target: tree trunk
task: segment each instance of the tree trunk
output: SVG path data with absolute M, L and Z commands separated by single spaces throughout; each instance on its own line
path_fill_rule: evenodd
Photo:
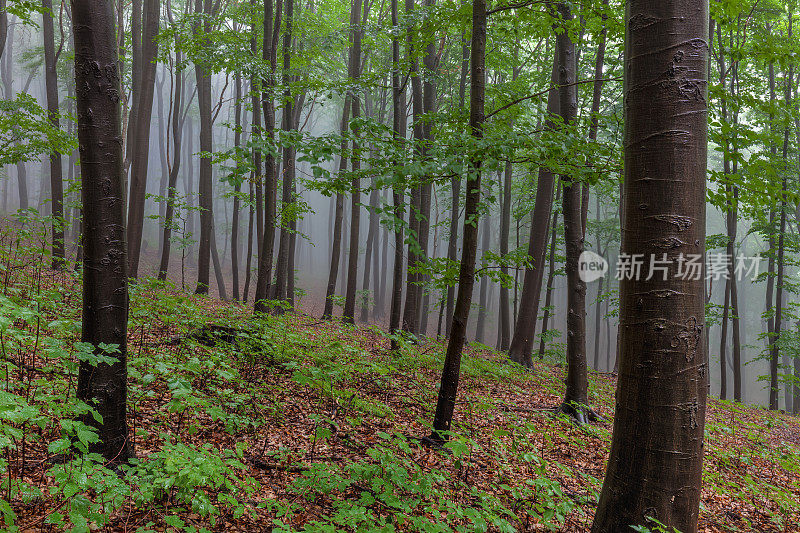
M 375 186 L 373 185 L 370 192 L 370 205 L 368 235 L 367 239 L 365 255 L 365 267 L 362 286 L 364 297 L 362 303 L 360 321 L 365 324 L 369 318 L 369 298 L 368 294 L 371 270 L 371 261 L 378 257 L 379 247 L 377 242 L 379 238 L 378 192 Z M 376 299 L 378 289 L 377 282 L 373 287 L 373 293 Z
M 50 153 L 50 175 L 52 230 L 52 269 L 63 269 L 65 264 L 64 222 L 63 203 L 63 182 L 62 159 L 61 154 L 55 151 Z M 49 121 L 56 130 L 60 130 L 59 109 L 59 100 L 54 37 L 54 27 L 51 0 L 42 0 L 43 17 L 42 29 L 43 33 L 46 97 Z
M 246 302 L 248 298 L 251 278 L 251 270 L 253 252 L 254 214 L 254 184 L 251 174 L 251 179 L 249 185 L 250 190 L 249 193 L 249 213 L 248 232 L 245 279 L 242 296 L 242 301 Z M 257 296 L 254 300 L 258 301 Z
M 707 149 L 707 115 L 708 3 L 704 0 L 665 0 L 658 2 L 632 0 L 628 3 L 625 66 L 625 141 L 622 254 L 666 255 L 671 268 L 665 282 L 659 274 L 648 280 L 625 275 L 620 283 L 620 367 L 613 437 L 607 470 L 592 530 L 596 533 L 627 531 L 632 525 L 653 527 L 648 518 L 657 519 L 668 531 L 697 532 L 701 485 L 708 365 L 703 338 L 705 300 L 703 274 L 678 276 L 679 256 L 705 254 L 705 194 Z
M 177 192 L 177 180 L 180 169 L 182 144 L 183 121 L 182 116 L 184 84 L 183 70 L 179 67 L 182 63 L 182 54 L 180 46 L 176 46 L 176 54 L 175 63 L 176 67 L 175 80 L 175 91 L 172 115 L 173 159 L 170 170 L 167 191 L 167 198 L 162 239 L 162 250 L 158 276 L 160 280 L 166 280 L 170 259 L 172 231 L 175 224 L 175 204 Z
M 451 180 L 451 195 L 452 201 L 448 249 L 448 260 L 452 262 L 457 261 L 458 245 L 458 227 L 460 211 L 461 175 L 456 175 Z M 470 52 L 469 43 L 465 32 L 462 37 L 462 49 L 461 72 L 459 87 L 459 109 L 465 109 L 466 84 L 470 68 Z M 445 332 L 446 336 L 450 336 L 451 326 L 451 318 L 453 315 L 455 299 L 455 285 L 450 285 L 447 290 L 446 303 L 446 323 Z
M 71 5 L 75 48 L 75 66 L 78 130 L 82 176 L 82 198 L 85 230 L 84 235 L 82 335 L 80 340 L 93 346 L 101 354 L 100 344 L 115 345 L 118 352 L 107 354 L 117 359 L 113 364 L 102 363 L 94 366 L 84 360 L 79 367 L 77 398 L 94 406 L 103 419 L 101 423 L 88 416 L 86 422 L 97 428 L 100 439 L 94 447 L 111 464 L 126 462 L 133 454 L 133 445 L 129 442 L 126 416 L 127 404 L 126 338 L 128 307 L 124 221 L 122 152 L 119 97 L 120 87 L 113 4 L 104 0 L 73 0 Z
M 13 87 L 14 77 L 13 61 L 14 53 L 14 31 L 16 24 L 12 24 L 8 29 L 6 39 L 7 43 L 4 57 L 2 57 L 2 69 L 0 73 L 2 76 L 5 100 L 12 100 L 15 96 L 15 92 Z M 25 163 L 20 161 L 16 165 L 16 172 L 19 200 L 19 208 L 23 210 L 27 210 L 29 206 L 27 180 L 27 171 Z M 0 17 L 8 14 L 1 13 Z
M 523 288 L 516 322 L 509 352 L 510 359 L 529 368 L 532 364 L 531 355 L 534 341 L 544 269 L 543 265 L 547 242 L 547 227 L 553 204 L 554 178 L 551 170 L 540 166 L 534 207 L 532 218 L 528 253 L 532 268 L 526 268 L 523 280 Z M 544 127 L 547 131 L 554 128 L 553 116 L 557 114 L 559 109 L 558 92 L 555 88 L 559 66 L 557 54 L 555 55 L 551 79 L 551 89 L 548 96 L 548 114 Z
M 731 288 L 731 280 L 727 279 L 725 284 L 724 293 L 724 300 L 723 313 L 721 325 L 720 344 L 720 399 L 727 400 L 727 343 L 728 323 Z
M 336 195 L 331 254 L 331 262 L 322 319 L 330 319 L 333 315 L 333 309 L 342 245 L 342 233 L 344 202 L 344 195 L 338 191 Z M 350 102 L 351 97 L 349 91 L 345 97 L 340 132 L 342 136 L 338 174 L 338 180 L 347 169 L 347 159 L 346 154 L 348 143 L 346 136 L 349 125 L 349 120 L 351 107 Z
M 348 258 L 348 271 L 343 314 L 343 321 L 350 324 L 354 323 L 360 229 L 360 181 L 358 175 L 360 168 L 360 156 L 358 138 L 358 130 L 354 126 L 351 169 L 354 175 L 351 186 L 351 219 Z M 363 31 L 361 20 L 362 0 L 353 0 L 351 16 L 352 37 L 353 41 L 350 56 L 350 68 L 349 77 L 355 85 L 360 76 L 361 66 L 361 46 Z M 354 90 L 351 94 L 352 116 L 355 121 L 360 117 L 360 97 Z M 364 4 L 365 14 L 369 3 Z
M 459 277 L 459 284 L 449 340 L 444 363 L 433 426 L 433 433 L 429 439 L 435 443 L 441 443 L 448 438 L 445 432 L 450 432 L 458 387 L 462 352 L 465 341 L 475 277 L 475 265 L 478 236 L 477 220 L 479 216 L 481 181 L 481 155 L 471 157 L 467 180 L 462 256 Z M 485 69 L 486 23 L 487 19 L 486 0 L 473 0 L 473 21 L 471 47 L 471 75 L 470 116 L 469 125 L 472 136 L 479 140 L 483 138 L 483 125 L 485 118 L 485 88 L 486 74 Z
M 588 377 L 586 347 L 586 314 L 585 307 L 586 283 L 579 275 L 579 259 L 584 249 L 584 229 L 582 187 L 578 182 L 572 182 L 570 176 L 564 174 L 561 178 L 563 185 L 562 208 L 564 223 L 566 258 L 565 268 L 567 281 L 567 338 L 566 347 L 567 369 L 565 397 L 561 409 L 581 423 L 587 422 L 593 415 L 588 407 Z M 556 47 L 559 58 L 559 92 L 560 114 L 565 125 L 573 124 L 577 117 L 577 88 L 575 84 L 577 73 L 575 45 L 566 30 L 558 34 Z M 559 3 L 558 10 L 561 18 L 566 24 L 574 17 L 567 3 Z
M 488 302 L 487 298 L 488 294 L 488 276 L 481 275 L 479 291 L 479 300 L 475 338 L 476 342 L 485 344 L 485 325 L 487 312 Z M 487 213 L 481 226 L 482 233 L 480 250 L 483 255 L 491 248 L 491 215 Z
M 275 156 L 271 152 L 264 154 L 264 227 L 261 239 L 255 300 L 255 311 L 266 312 L 267 308 L 263 302 L 270 294 L 273 272 L 273 254 L 276 229 L 277 205 L 277 178 Z M 275 134 L 275 110 L 273 93 L 275 82 L 275 71 L 277 67 L 277 41 L 280 23 L 281 2 L 274 8 L 272 0 L 264 0 L 262 60 L 268 64 L 267 76 L 263 83 L 262 104 L 264 123 L 264 130 L 263 134 L 268 142 L 274 142 Z
M 508 243 L 510 235 L 511 203 L 511 185 L 513 173 L 513 165 L 510 160 L 506 162 L 502 190 L 502 201 L 499 250 L 502 257 L 508 254 Z M 510 344 L 510 324 L 511 320 L 510 313 L 510 298 L 509 289 L 504 283 L 500 285 L 499 314 L 499 342 L 498 346 L 501 351 L 507 351 Z M 508 276 L 508 268 L 504 263 L 501 267 L 501 272 L 504 276 Z
M 0 0 L 0 59 L 2 59 L 5 51 L 7 38 L 9 33 L 8 19 L 7 6 L 7 0 Z
M 408 245 L 406 279 L 406 294 L 402 320 L 402 329 L 410 333 L 417 333 L 419 318 L 419 303 L 422 299 L 418 297 L 422 289 L 420 277 L 415 270 L 418 266 L 420 245 L 421 188 L 418 184 L 410 189 L 410 198 L 408 228 Z M 406 16 L 409 21 L 409 25 L 406 29 L 407 41 L 407 52 L 410 71 L 408 77 L 411 84 L 413 136 L 413 157 L 418 160 L 422 158 L 422 149 L 421 145 L 424 140 L 423 118 L 424 110 L 422 82 L 420 78 L 418 62 L 414 46 L 416 29 L 413 23 L 413 15 L 415 0 L 405 0 Z
M 201 155 L 199 163 L 200 170 L 199 181 L 200 233 L 198 257 L 198 278 L 196 294 L 207 294 L 209 289 L 211 253 L 211 240 L 213 236 L 213 199 L 212 176 L 212 162 L 210 156 Z M 200 122 L 200 150 L 202 154 L 210 154 L 213 150 L 211 106 L 211 74 L 203 64 L 198 62 L 195 66 Z M 211 0 L 196 0 L 196 12 L 211 15 Z M 206 20 L 204 24 L 204 31 L 207 35 L 210 31 L 210 21 Z M 202 37 L 203 45 L 207 45 L 208 37 Z M 197 25 L 194 30 L 197 35 L 200 29 Z
M 550 246 L 548 264 L 548 277 L 546 287 L 544 312 L 543 316 L 538 357 L 541 361 L 544 357 L 546 346 L 546 339 L 549 326 L 553 296 L 555 273 L 555 257 L 557 234 L 557 226 L 559 210 L 553 212 L 552 222 L 549 228 L 550 236 Z M 560 201 L 562 192 L 561 184 L 559 182 L 555 200 L 556 205 Z
M 276 299 L 284 301 L 291 305 L 292 295 L 290 289 L 290 280 L 294 276 L 291 241 L 293 236 L 292 225 L 294 218 L 294 203 L 295 153 L 292 145 L 286 145 L 283 150 L 282 201 L 282 217 L 277 265 L 276 292 Z M 285 11 L 286 18 L 283 45 L 283 80 L 290 80 L 294 0 L 286 0 Z M 288 132 L 292 130 L 294 125 L 293 116 L 294 112 L 293 107 L 294 102 L 290 86 L 286 85 L 284 96 L 284 108 L 282 114 L 283 130 Z
M 777 354 L 773 355 L 772 345 L 775 337 L 775 318 L 774 314 L 775 308 L 774 292 L 775 280 L 775 259 L 774 222 L 775 214 L 774 209 L 770 208 L 769 217 L 769 223 L 767 280 L 766 295 L 767 335 L 770 357 L 769 363 L 770 371 L 769 409 L 778 410 L 778 367 Z M 770 109 L 774 109 L 775 99 L 776 101 L 774 64 L 770 62 L 768 78 L 770 95 Z M 777 157 L 777 148 L 773 142 L 770 149 L 773 160 Z M 770 111 L 769 118 L 770 124 L 774 124 L 774 113 Z
M 389 330 L 393 335 L 400 329 L 402 300 L 404 259 L 403 255 L 404 245 L 404 233 L 403 229 L 404 215 L 404 191 L 401 185 L 403 177 L 395 170 L 394 175 L 395 183 L 392 190 L 392 195 L 395 219 L 394 224 L 395 250 L 394 256 L 392 294 L 391 301 Z M 392 32 L 392 97 L 393 119 L 393 140 L 400 154 L 404 154 L 405 139 L 406 135 L 405 88 L 401 86 L 401 75 L 399 29 L 398 0 L 391 0 L 392 24 L 395 31 Z M 391 343 L 393 350 L 397 349 L 394 339 Z M 396 168 L 400 161 L 393 161 Z
M 233 204 L 231 239 L 231 251 L 232 285 L 233 298 L 234 302 L 239 300 L 239 221 L 241 182 L 237 175 L 235 186 L 235 192 Z M 241 77 L 238 71 L 235 74 L 235 93 L 234 97 L 235 101 L 234 118 L 235 125 L 234 142 L 235 152 L 238 157 L 241 140 L 241 119 L 242 109 L 241 102 L 242 96 Z
M 128 275 L 134 279 L 138 278 L 138 270 L 140 259 L 143 229 L 149 158 L 151 117 L 155 84 L 157 45 L 157 36 L 159 27 L 160 5 L 159 0 L 145 0 L 142 18 L 142 27 L 140 60 L 141 68 L 140 93 L 136 98 L 138 108 L 134 126 L 134 136 L 129 142 L 133 142 L 132 151 L 128 213 L 127 239 L 128 245 Z

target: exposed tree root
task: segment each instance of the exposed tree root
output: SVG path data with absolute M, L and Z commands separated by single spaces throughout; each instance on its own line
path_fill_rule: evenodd
M 585 425 L 591 423 L 603 422 L 603 418 L 588 406 L 584 405 L 576 404 L 572 402 L 565 402 L 555 409 L 556 414 L 564 414 L 571 418 L 577 425 Z

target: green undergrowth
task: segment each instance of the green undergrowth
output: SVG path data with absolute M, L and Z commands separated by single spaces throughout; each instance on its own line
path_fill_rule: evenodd
M 135 524 L 134 531 L 220 531 L 226 523 L 268 525 L 278 532 L 471 531 L 586 530 L 599 494 L 605 452 L 611 441 L 610 422 L 582 427 L 521 402 L 535 395 L 547 402 L 560 397 L 560 374 L 544 362 L 527 371 L 488 350 L 467 349 L 463 362 L 460 414 L 446 448 L 432 451 L 419 442 L 429 427 L 444 350 L 443 344 L 398 337 L 400 351 L 388 351 L 389 336 L 375 328 L 356 328 L 293 314 L 253 316 L 245 305 L 225 304 L 179 292 L 167 284 L 143 281 L 132 287 L 129 332 L 129 418 L 138 458 L 114 471 L 88 450 L 98 436 L 80 417 L 99 416 L 90 406 L 74 399 L 78 362 L 98 364 L 116 357 L 117 347 L 108 345 L 100 356 L 80 341 L 80 274 L 8 268 L 0 301 L 0 530 L 12 532 L 38 527 L 83 532 Z M 705 486 L 736 503 L 759 506 L 778 530 L 791 530 L 798 514 L 799 450 L 789 445 L 775 446 L 768 424 L 790 424 L 781 418 L 755 417 L 759 411 L 725 403 L 724 416 L 709 419 Z M 592 378 L 591 399 L 599 405 L 613 406 L 613 381 Z M 312 429 L 278 445 L 267 444 L 293 427 L 299 410 Z M 713 519 L 734 531 L 757 521 L 742 514 Z

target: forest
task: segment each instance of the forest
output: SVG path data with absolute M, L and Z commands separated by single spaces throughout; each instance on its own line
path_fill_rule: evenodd
M 800 531 L 800 73 L 797 0 L 35 0 L 0 0 L 0 532 L 524 532 L 663 533 Z

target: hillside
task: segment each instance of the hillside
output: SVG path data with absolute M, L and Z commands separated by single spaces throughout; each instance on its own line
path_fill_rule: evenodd
M 581 428 L 550 412 L 560 399 L 562 368 L 540 362 L 528 373 L 491 350 L 471 345 L 464 362 L 455 434 L 443 452 L 421 446 L 418 439 L 429 431 L 443 349 L 441 342 L 404 343 L 400 354 L 389 353 L 387 335 L 374 327 L 357 328 L 300 315 L 253 318 L 247 307 L 183 294 L 162 286 L 143 284 L 132 290 L 129 338 L 129 423 L 135 435 L 136 462 L 113 473 L 91 456 L 84 459 L 70 453 L 95 437 L 66 416 L 74 411 L 75 369 L 82 347 L 77 345 L 81 300 L 75 275 L 7 268 L 3 288 L 1 338 L 6 371 L 0 409 L 3 479 L 0 506 L 8 531 L 515 531 L 588 531 L 600 486 L 611 435 L 615 377 L 596 373 L 591 376 L 591 403 L 606 421 Z M 712 400 L 708 418 L 701 531 L 796 531 L 800 524 L 800 426 L 790 416 Z

